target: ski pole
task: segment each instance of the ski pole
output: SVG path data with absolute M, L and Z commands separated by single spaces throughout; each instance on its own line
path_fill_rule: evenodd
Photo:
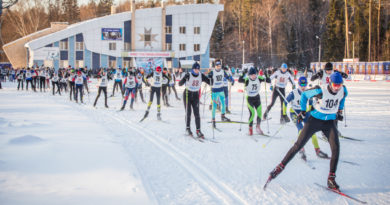
M 279 90 L 280 89 L 276 89 L 280 96 L 282 96 L 283 100 L 287 103 L 287 100 L 286 99 Z M 297 112 L 293 109 L 292 109 L 297 116 L 298 114 L 299 113 L 295 113 Z
M 265 87 L 265 93 L 266 107 L 268 107 L 267 100 L 267 90 L 266 83 L 264 83 Z M 269 124 L 268 115 L 266 119 L 267 121 L 267 133 L 269 134 L 270 133 L 269 130 Z
M 243 94 L 242 103 L 242 107 L 241 116 L 241 120 L 239 121 L 242 121 L 243 115 L 244 104 L 245 94 L 245 84 L 244 86 Z M 239 131 L 241 131 L 242 124 L 240 122 L 240 126 Z
M 263 143 L 263 148 L 264 148 L 271 142 L 274 137 L 275 139 L 275 137 L 282 129 L 287 124 L 285 124 L 281 125 L 281 126 L 270 138 L 264 145 Z

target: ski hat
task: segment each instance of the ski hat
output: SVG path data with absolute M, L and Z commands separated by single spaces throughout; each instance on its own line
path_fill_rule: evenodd
M 343 79 L 340 73 L 338 72 L 333 72 L 335 73 L 331 74 L 330 79 L 332 83 L 337 84 L 341 84 L 343 83 Z
M 248 75 L 252 75 L 257 73 L 256 69 L 253 67 L 252 66 L 249 70 Z
M 160 66 L 157 66 L 156 69 L 157 72 L 161 72 L 161 70 L 162 70 Z
M 221 61 L 219 60 L 218 59 L 215 63 L 216 67 L 218 65 L 221 65 Z
M 282 63 L 281 68 L 282 69 L 287 69 L 288 67 L 286 63 Z
M 298 81 L 298 85 L 302 87 L 306 87 L 307 85 L 307 78 L 303 76 L 299 78 Z
M 196 62 L 192 65 L 192 69 L 200 69 L 200 65 Z
M 333 66 L 332 63 L 328 62 L 327 62 L 325 66 L 324 70 L 333 70 Z

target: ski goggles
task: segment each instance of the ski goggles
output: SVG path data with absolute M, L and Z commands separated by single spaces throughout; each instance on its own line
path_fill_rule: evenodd
M 339 90 L 342 86 L 344 84 L 340 84 L 334 83 L 332 82 L 331 84 L 332 88 L 336 89 L 334 90 Z

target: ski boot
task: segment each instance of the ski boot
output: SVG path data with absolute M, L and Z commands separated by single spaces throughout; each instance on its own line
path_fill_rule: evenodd
M 210 103 L 209 108 L 209 110 L 212 110 L 212 105 Z
M 224 115 L 226 114 L 222 114 L 221 117 L 221 121 L 228 122 L 232 121 Z
M 125 108 L 125 106 L 122 106 L 120 110 L 121 111 L 123 111 Z
M 316 155 L 320 158 L 325 158 L 326 159 L 330 157 L 325 153 L 320 150 L 320 148 L 315 148 Z
M 284 168 L 284 166 L 281 162 L 270 174 L 270 178 L 273 179 L 277 177 L 283 170 Z
M 106 108 L 110 108 L 109 107 L 106 103 L 105 106 Z
M 159 111 L 157 114 L 157 120 L 161 121 L 162 120 L 161 115 L 161 113 Z
M 302 160 L 307 161 L 307 159 L 304 148 L 302 148 L 299 152 L 301 156 Z
M 201 139 L 205 139 L 204 136 L 204 135 L 198 128 L 196 131 L 197 137 Z
M 212 124 L 213 128 L 216 128 L 216 122 L 214 117 L 212 120 Z
M 339 190 L 339 185 L 336 183 L 335 178 L 335 176 L 336 178 L 335 173 L 331 173 L 330 171 L 328 178 L 327 183 L 329 189 L 338 190 Z
M 249 126 L 249 131 L 248 135 L 251 136 L 253 135 L 253 127 L 251 126 Z
M 288 115 L 282 115 L 280 119 L 280 124 L 285 124 L 291 121 L 290 120 L 287 116 Z
M 185 132 L 187 136 L 193 136 L 193 134 L 190 128 L 188 127 L 187 127 Z
M 231 114 L 231 111 L 230 110 L 226 108 L 226 114 Z
M 264 135 L 264 132 L 261 130 L 260 125 L 261 124 L 257 124 L 256 127 L 256 132 L 260 135 Z

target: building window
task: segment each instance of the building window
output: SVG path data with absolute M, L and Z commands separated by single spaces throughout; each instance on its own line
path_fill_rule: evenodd
M 179 47 L 180 52 L 181 51 L 185 51 L 186 49 L 186 44 L 180 44 Z
M 75 67 L 76 68 L 83 68 L 84 66 L 84 61 L 82 60 L 76 60 Z
M 194 34 L 200 34 L 200 27 L 194 27 Z
M 124 45 L 124 50 L 126 51 L 130 51 L 131 49 L 131 43 L 125 42 Z
M 116 43 L 109 43 L 109 50 L 116 50 Z
M 200 44 L 194 44 L 194 51 L 200 51 Z
M 172 34 L 172 26 L 166 26 L 165 29 L 165 33 L 168 34 Z
M 186 32 L 186 27 L 179 27 L 180 29 L 180 34 L 185 34 Z
M 68 41 L 60 41 L 60 50 L 68 50 Z
M 116 60 L 109 60 L 109 67 L 112 68 L 116 68 Z
M 172 44 L 170 43 L 166 43 L 166 49 L 167 51 L 171 51 L 172 49 Z
M 84 45 L 83 42 L 76 42 L 76 50 L 81 51 L 85 50 L 84 49 Z
M 131 65 L 130 61 L 131 62 L 130 60 L 124 60 L 123 63 L 124 68 L 129 68 Z
M 68 60 L 60 60 L 60 62 L 59 67 L 62 68 L 66 68 L 70 65 L 69 64 Z

